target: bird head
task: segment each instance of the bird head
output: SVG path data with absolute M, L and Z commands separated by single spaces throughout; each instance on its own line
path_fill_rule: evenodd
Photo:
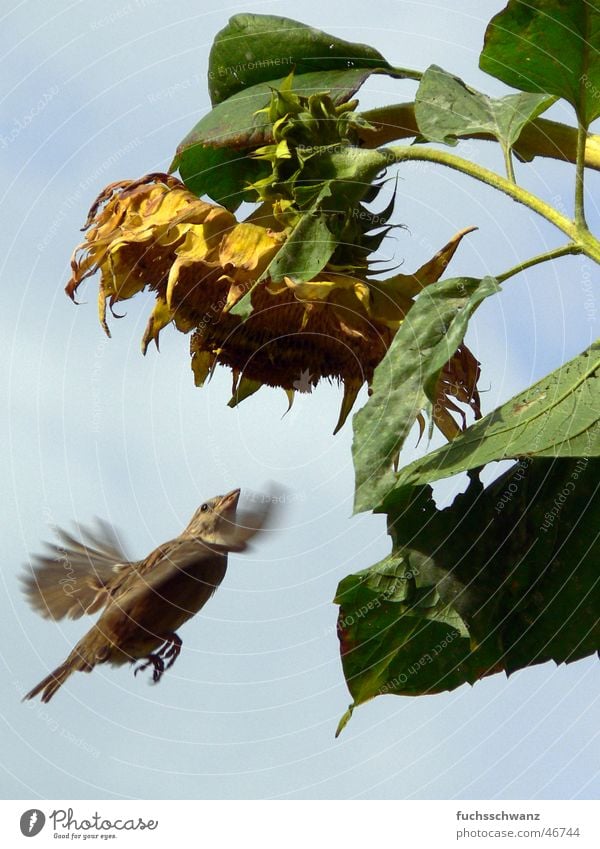
M 231 534 L 236 522 L 236 512 L 240 494 L 240 488 L 233 490 L 225 495 L 214 497 L 203 503 L 196 511 L 184 532 L 184 536 L 191 536 L 208 543 L 220 543 Z

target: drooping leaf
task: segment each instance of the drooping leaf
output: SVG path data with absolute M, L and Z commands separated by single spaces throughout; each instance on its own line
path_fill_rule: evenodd
M 600 459 L 536 459 L 519 463 L 485 490 L 477 480 L 445 510 L 436 510 L 429 487 L 418 487 L 388 500 L 388 524 L 395 550 L 379 564 L 341 581 L 335 600 L 340 606 L 338 623 L 343 669 L 353 701 L 338 730 L 345 725 L 355 706 L 381 694 L 414 695 L 437 693 L 500 671 L 510 672 L 545 661 L 569 662 L 592 654 L 600 649 L 600 504 L 598 479 Z
M 450 443 L 403 468 L 396 479 L 395 489 L 423 484 L 495 461 L 521 457 L 559 457 L 600 456 L 600 342 L 596 342 L 585 351 L 471 426 Z
M 396 480 L 392 465 L 420 411 L 435 395 L 435 386 L 440 372 L 462 342 L 470 317 L 481 301 L 500 290 L 494 278 L 487 277 L 482 280 L 471 278 L 455 278 L 438 282 L 424 289 L 399 329 L 387 354 L 375 371 L 370 399 L 354 418 L 353 454 L 356 479 L 355 510 L 360 511 L 378 507 Z
M 215 38 L 209 60 L 209 89 L 213 105 L 223 102 L 244 89 L 287 75 L 294 69 L 297 76 L 317 71 L 336 71 L 350 69 L 382 69 L 394 76 L 419 77 L 418 72 L 393 68 L 376 49 L 364 44 L 348 42 L 292 19 L 271 15 L 244 13 L 233 16 Z
M 414 549 L 440 569 L 435 582 L 442 599 L 451 604 L 468 624 L 473 648 L 484 653 L 487 665 L 504 667 L 508 671 L 552 659 L 559 663 L 583 657 L 600 648 L 600 578 L 598 571 L 600 548 L 600 459 L 583 457 L 549 458 L 524 458 L 484 490 L 475 476 L 466 492 L 457 497 L 450 508 L 434 511 L 432 503 L 417 498 L 413 517 L 409 519 L 415 493 L 427 493 L 430 487 L 418 487 L 407 493 L 393 493 L 387 501 L 388 525 L 396 550 Z
M 510 0 L 505 8 L 491 20 L 486 30 L 484 47 L 480 59 L 481 69 L 522 91 L 552 94 L 563 98 L 573 105 L 585 127 L 600 114 L 600 7 L 592 0 Z
M 344 672 L 355 706 L 377 695 L 398 692 L 408 695 L 452 689 L 465 681 L 460 668 L 469 652 L 469 633 L 461 617 L 440 596 L 434 584 L 423 578 L 425 560 L 416 551 L 391 556 L 367 570 L 347 577 L 339 585 L 335 600 L 340 606 L 338 629 Z M 444 658 L 444 670 L 433 660 L 438 653 Z M 383 566 L 387 570 L 384 581 L 379 573 Z M 448 651 L 442 655 L 441 649 L 448 647 Z
M 493 134 L 505 150 L 512 148 L 525 125 L 537 117 L 553 103 L 556 98 L 543 94 L 520 93 L 499 98 L 492 98 L 469 87 L 460 79 L 433 64 L 424 74 L 418 89 L 415 102 L 415 114 L 420 134 L 431 141 L 453 144 L 462 136 L 477 133 Z

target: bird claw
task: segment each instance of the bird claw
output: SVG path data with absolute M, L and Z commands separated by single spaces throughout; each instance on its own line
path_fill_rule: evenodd
M 159 651 L 158 656 L 167 661 L 168 661 L 163 669 L 169 669 L 175 662 L 181 652 L 182 642 L 181 638 L 177 634 L 173 633 L 169 637 Z
M 155 683 L 159 682 L 164 672 L 172 666 L 180 653 L 182 645 L 182 639 L 176 634 L 172 632 L 168 637 L 157 653 L 147 655 L 146 661 L 137 666 L 134 670 L 134 676 L 137 676 L 138 672 L 143 671 L 151 666 L 153 667 L 152 678 Z
M 165 670 L 165 666 L 162 657 L 158 654 L 149 654 L 145 663 L 141 664 L 134 669 L 134 676 L 137 676 L 138 672 L 143 671 L 149 667 L 153 666 L 152 678 L 155 683 L 159 682 Z

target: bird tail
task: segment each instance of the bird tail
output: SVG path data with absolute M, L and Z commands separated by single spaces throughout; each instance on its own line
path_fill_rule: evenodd
M 31 690 L 23 697 L 23 701 L 32 699 L 41 693 L 41 701 L 45 703 L 49 701 L 74 670 L 69 658 L 67 660 L 58 667 Z
M 84 657 L 84 647 L 80 643 L 71 653 L 66 660 L 23 697 L 23 701 L 29 700 L 35 697 L 41 693 L 41 702 L 48 703 L 57 691 L 71 674 L 73 671 L 90 671 L 95 664 Z

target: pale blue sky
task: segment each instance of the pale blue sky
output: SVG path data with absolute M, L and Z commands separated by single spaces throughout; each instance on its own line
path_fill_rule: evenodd
M 4 585 L 0 634 L 3 667 L 1 795 L 7 798 L 528 798 L 590 797 L 598 794 L 598 671 L 592 659 L 561 668 L 547 665 L 445 694 L 415 699 L 384 696 L 359 709 L 338 741 L 332 734 L 350 699 L 341 673 L 332 600 L 339 579 L 384 557 L 390 548 L 383 517 L 352 516 L 351 423 L 332 438 L 341 392 L 327 385 L 298 400 L 288 416 L 284 394 L 265 389 L 235 410 L 227 409 L 231 375 L 220 369 L 208 389 L 194 390 L 187 354 L 188 340 L 170 329 L 163 332 L 160 352 L 141 357 L 139 343 L 151 302 L 143 297 L 124 306 L 128 317 L 112 323 L 113 340 L 105 340 L 96 318 L 94 280 L 87 283 L 78 309 L 64 295 L 71 253 L 93 197 L 106 183 L 168 168 L 175 145 L 208 107 L 206 69 L 211 40 L 235 11 L 254 11 L 291 16 L 351 40 L 370 42 L 394 64 L 422 68 L 436 62 L 490 93 L 505 93 L 505 87 L 478 71 L 477 61 L 486 22 L 503 4 L 497 1 L 323 3 L 259 2 L 214 10 L 207 2 L 54 2 L 15 3 L 0 27 L 4 95 L 0 120 L 2 300 L 0 346 L 5 407 L 0 442 L 4 500 L 1 516 Z M 183 628 L 184 652 L 157 689 L 124 668 L 74 676 L 50 705 L 20 704 L 19 696 L 62 660 L 87 626 L 83 621 L 56 624 L 39 619 L 25 604 L 16 578 L 24 561 L 51 533 L 48 525 L 103 516 L 121 528 L 134 557 L 181 531 L 201 499 L 237 486 L 258 489 L 268 480 L 280 481 L 294 495 L 280 532 L 259 544 L 251 555 L 232 557 L 224 584 L 202 614 Z M 514 279 L 479 311 L 468 338 L 483 365 L 486 411 L 580 351 L 597 335 L 596 270 L 581 258 L 569 258 Z M 455 231 L 472 223 L 480 227 L 460 248 L 450 271 L 472 275 L 498 272 L 563 240 L 558 232 L 517 206 L 446 170 L 408 166 L 400 172 L 398 214 L 410 231 L 399 231 L 389 250 L 411 271 L 437 250 Z M 571 169 L 558 163 L 536 163 L 516 169 L 526 186 L 571 208 Z M 415 84 L 374 77 L 360 100 L 365 107 L 411 98 Z M 469 145 L 468 154 L 491 167 L 502 167 L 498 149 L 483 143 Z M 599 179 L 591 176 L 589 222 L 600 229 L 592 199 Z M 457 487 L 453 482 L 439 491 L 447 499 Z

